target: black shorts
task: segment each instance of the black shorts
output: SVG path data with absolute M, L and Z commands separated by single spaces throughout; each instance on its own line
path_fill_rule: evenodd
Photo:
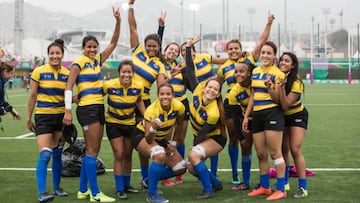
M 190 112 L 189 104 L 188 99 L 185 99 L 181 101 L 185 107 L 185 113 L 184 120 L 187 120 L 185 121 L 189 120 Z
M 225 117 L 226 119 L 230 119 L 231 117 L 231 120 L 234 116 L 238 116 L 243 117 L 242 110 L 240 105 L 229 105 L 229 102 L 227 98 L 225 98 L 224 101 L 224 111 Z
M 125 125 L 113 123 L 110 123 L 106 122 L 106 130 L 107 136 L 109 140 L 120 137 L 124 137 L 131 138 L 131 136 L 133 132 L 134 129 L 136 128 L 135 125 Z
M 306 108 L 304 108 L 303 111 L 290 115 L 285 116 L 285 127 L 289 127 L 296 126 L 301 127 L 305 129 L 307 129 L 308 123 L 308 112 Z
M 279 131 L 283 131 L 284 130 L 285 122 L 282 110 L 280 107 L 273 107 L 273 108 L 256 111 L 253 112 L 253 118 L 252 129 L 253 133 L 256 133 L 261 132 L 267 130 Z
M 95 105 L 79 106 L 77 107 L 76 112 L 77 118 L 81 126 L 84 126 L 92 124 L 98 122 L 102 125 L 105 123 L 104 106 L 103 104 L 93 104 Z
M 219 135 L 214 135 L 206 139 L 212 139 L 221 146 L 223 147 L 221 148 L 224 148 L 226 144 L 226 138 L 223 137 L 225 136 Z M 193 144 L 195 141 L 196 135 L 195 137 L 194 135 Z
M 141 140 L 145 138 L 145 136 L 144 132 L 137 128 L 135 128 L 132 134 L 131 138 L 134 149 L 137 149 L 138 146 L 141 141 Z M 166 140 L 165 138 L 159 141 L 157 140 L 154 140 L 161 146 L 165 148 L 167 148 L 168 143 L 169 144 L 168 140 Z
M 38 135 L 52 133 L 62 131 L 63 125 L 63 120 L 64 114 L 62 113 L 60 114 L 35 114 L 35 134 Z
M 143 116 L 137 107 L 138 106 L 135 106 L 135 110 L 134 111 L 137 119 L 141 118 L 139 119 L 141 119 L 145 118 Z M 146 109 L 149 105 L 150 107 L 151 101 L 150 99 L 149 99 L 145 100 L 143 100 L 145 108 Z

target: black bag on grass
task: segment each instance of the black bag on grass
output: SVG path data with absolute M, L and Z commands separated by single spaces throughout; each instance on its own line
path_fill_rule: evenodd
M 62 156 L 63 167 L 62 170 L 62 176 L 69 177 L 79 177 L 83 158 L 84 158 L 85 154 L 85 142 L 82 138 L 81 140 L 78 139 L 71 145 L 63 151 Z M 97 166 L 97 173 L 98 175 L 106 173 L 105 172 L 105 165 L 103 161 L 98 157 L 96 162 Z

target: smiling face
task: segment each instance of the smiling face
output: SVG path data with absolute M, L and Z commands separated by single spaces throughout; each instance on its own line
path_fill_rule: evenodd
M 230 42 L 232 43 L 229 43 L 227 47 L 228 53 L 229 58 L 233 60 L 236 60 L 240 58 L 241 57 L 241 53 L 242 51 L 239 43 L 234 42 Z
M 171 102 L 173 97 L 173 88 L 172 90 L 171 86 L 165 85 L 161 86 L 160 86 L 158 90 L 158 97 L 161 105 L 163 109 L 167 109 L 167 111 L 170 107 Z
M 236 81 L 236 82 L 240 83 L 245 82 L 250 80 L 250 73 L 248 65 L 247 65 L 243 63 L 240 63 L 236 65 L 234 69 L 234 77 Z
M 130 86 L 132 81 L 133 73 L 134 73 L 133 70 L 132 66 L 129 64 L 124 64 L 119 70 L 119 75 L 120 83 L 124 86 Z
M 179 46 L 176 44 L 171 44 L 165 49 L 164 54 L 164 58 L 167 60 L 174 61 L 178 58 L 179 54 Z
M 269 67 L 273 65 L 274 63 L 275 57 L 276 59 L 276 54 L 273 48 L 269 45 L 265 44 L 266 45 L 263 45 L 261 49 L 260 54 L 261 63 L 263 67 Z
M 64 53 L 63 53 L 61 48 L 58 46 L 51 46 L 48 53 L 49 64 L 53 67 L 59 67 L 61 66 L 61 62 L 64 56 Z
M 150 57 L 157 56 L 159 51 L 160 47 L 157 41 L 152 39 L 150 39 L 146 41 L 145 48 L 146 52 Z
M 98 44 L 97 42 L 93 40 L 90 40 L 86 42 L 84 47 L 83 48 L 83 54 L 88 57 L 92 59 L 94 59 L 98 51 Z
M 294 67 L 294 65 L 291 57 L 287 54 L 283 54 L 280 59 L 279 63 L 279 67 L 280 69 L 283 73 L 287 73 L 291 71 Z
M 204 99 L 210 102 L 211 101 L 215 100 L 216 98 L 220 96 L 221 90 L 221 85 L 218 81 L 214 79 L 210 79 L 207 83 L 203 90 L 204 92 Z

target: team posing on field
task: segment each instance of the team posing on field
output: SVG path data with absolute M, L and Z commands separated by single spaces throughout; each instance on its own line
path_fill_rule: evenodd
M 223 189 L 223 185 L 216 175 L 218 155 L 224 148 L 229 137 L 228 151 L 232 170 L 232 191 L 250 190 L 252 147 L 254 145 L 259 163 L 260 173 L 259 183 L 247 196 L 267 195 L 267 200 L 285 199 L 290 188 L 288 181 L 290 165 L 290 151 L 298 172 L 298 190 L 294 195 L 295 199 L 308 196 L 305 172 L 305 161 L 301 150 L 307 127 L 308 114 L 301 101 L 301 95 L 304 91 L 304 86 L 298 74 L 298 60 L 294 54 L 287 52 L 282 54 L 278 64 L 275 64 L 277 48 L 274 43 L 267 41 L 274 18 L 269 12 L 266 26 L 255 47 L 251 52 L 243 52 L 239 40 L 230 40 L 227 44 L 228 58 L 213 57 L 208 54 L 196 54 L 194 45 L 201 39 L 197 37 L 191 37 L 184 44 L 169 43 L 161 51 L 161 44 L 164 28 L 166 13 L 162 13 L 159 19 L 158 33 L 146 35 L 144 46 L 140 45 L 133 5 L 136 0 L 129 0 L 128 20 L 130 31 L 130 44 L 132 51 L 132 60 L 124 60 L 118 66 L 118 77 L 103 83 L 100 68 L 116 47 L 120 32 L 121 19 L 119 9 L 113 9 L 113 14 L 116 21 L 114 32 L 109 45 L 99 54 L 99 43 L 95 37 L 87 36 L 82 40 L 83 55 L 74 60 L 69 70 L 61 64 L 64 54 L 64 41 L 58 38 L 48 46 L 48 63 L 33 70 L 31 79 L 26 121 L 29 129 L 35 132 L 39 150 L 39 156 L 36 169 L 39 202 L 47 202 L 53 200 L 55 196 L 63 197 L 68 195 L 60 186 L 62 165 L 61 156 L 64 144 L 62 137 L 63 127 L 73 124 L 72 103 L 77 103 L 76 116 L 81 126 L 86 145 L 86 154 L 83 159 L 80 174 L 80 181 L 77 199 L 88 199 L 92 202 L 113 202 L 117 199 L 105 195 L 100 189 L 97 182 L 96 160 L 99 153 L 105 125 L 107 134 L 114 156 L 113 164 L 116 195 L 118 199 L 128 199 L 127 193 L 139 193 L 131 184 L 132 150 L 136 149 L 139 154 L 143 190 L 147 192 L 147 202 L 164 203 L 170 201 L 162 197 L 162 192 L 157 187 L 160 180 L 166 187 L 183 183 L 182 175 L 187 171 L 194 175 L 202 185 L 202 192 L 195 198 L 204 199 L 215 197 L 214 193 Z M 277 174 L 275 193 L 270 189 L 269 162 L 269 155 L 274 162 Z M 13 71 L 12 64 L 0 62 L 2 87 Z M 52 157 L 52 172 L 53 194 L 46 193 L 47 165 Z M 185 157 L 185 136 L 189 121 L 192 127 L 193 146 L 189 147 L 188 157 Z M 157 85 L 157 100 L 150 102 L 150 88 L 155 81 Z M 15 118 L 20 119 L 20 115 L 13 108 L 9 110 L 2 106 L 0 113 L 11 112 Z M 238 173 L 239 143 L 241 147 L 242 179 Z M 222 86 L 226 82 L 228 88 L 223 100 L 221 92 Z M 211 64 L 220 64 L 217 74 L 213 74 Z M 210 158 L 210 171 L 205 163 L 206 158 Z M 192 92 L 190 101 L 186 94 L 187 89 Z M 107 107 L 105 110 L 104 99 L 107 95 Z M 76 95 L 72 91 L 75 84 L 77 88 Z M 178 62 L 180 54 L 183 61 Z M 254 67 L 259 59 L 259 66 Z M 7 104 L 2 96 L 2 103 Z M 32 117 L 35 110 L 34 123 Z

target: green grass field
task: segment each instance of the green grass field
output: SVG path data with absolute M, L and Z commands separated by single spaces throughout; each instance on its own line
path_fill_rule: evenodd
M 359 148 L 360 134 L 360 86 L 343 84 L 318 84 L 314 85 L 306 85 L 303 101 L 309 112 L 309 127 L 303 148 L 303 152 L 307 163 L 307 167 L 314 172 L 316 176 L 308 178 L 308 185 L 309 197 L 297 201 L 291 197 L 297 190 L 297 179 L 290 178 L 291 190 L 288 194 L 288 198 L 278 202 L 358 202 L 359 196 L 358 192 L 360 176 L 360 152 Z M 34 136 L 28 136 L 24 138 L 15 138 L 29 133 L 25 123 L 27 99 L 28 93 L 23 89 L 8 90 L 8 101 L 24 116 L 22 121 L 14 121 L 10 115 L 4 116 L 1 124 L 5 130 L 0 132 L 0 192 L 1 202 L 8 203 L 25 203 L 37 201 L 37 189 L 35 175 L 35 170 L 38 154 L 37 144 Z M 218 175 L 224 186 L 224 190 L 216 194 L 216 197 L 205 201 L 208 202 L 262 202 L 266 201 L 264 197 L 248 198 L 245 192 L 235 192 L 230 190 L 231 186 L 230 180 L 231 176 L 230 164 L 226 147 L 220 154 Z M 159 184 L 159 188 L 164 192 L 164 197 L 173 202 L 206 202 L 194 200 L 194 196 L 201 192 L 202 187 L 192 175 L 184 174 L 185 183 L 174 187 L 168 188 Z M 70 195 L 65 198 L 55 198 L 54 203 L 73 202 L 89 202 L 85 200 L 76 200 L 76 194 L 78 187 L 78 178 L 62 178 L 62 186 Z M 109 170 L 103 175 L 98 176 L 98 183 L 103 192 L 111 196 L 115 196 L 113 173 Z M 112 153 L 108 140 L 103 139 L 100 157 L 105 163 L 107 169 L 112 169 Z M 137 153 L 134 151 L 132 185 L 139 188 L 140 177 Z M 251 177 L 253 186 L 258 182 L 259 174 L 256 170 L 258 166 L 256 156 L 253 156 L 253 172 Z M 146 194 L 142 193 L 135 195 L 129 195 L 127 202 L 144 202 Z M 51 193 L 51 171 L 48 176 L 47 188 Z M 187 138 L 187 151 L 193 136 L 188 133 Z M 275 185 L 275 180 L 271 179 L 271 184 Z M 120 202 L 124 200 L 116 200 Z

